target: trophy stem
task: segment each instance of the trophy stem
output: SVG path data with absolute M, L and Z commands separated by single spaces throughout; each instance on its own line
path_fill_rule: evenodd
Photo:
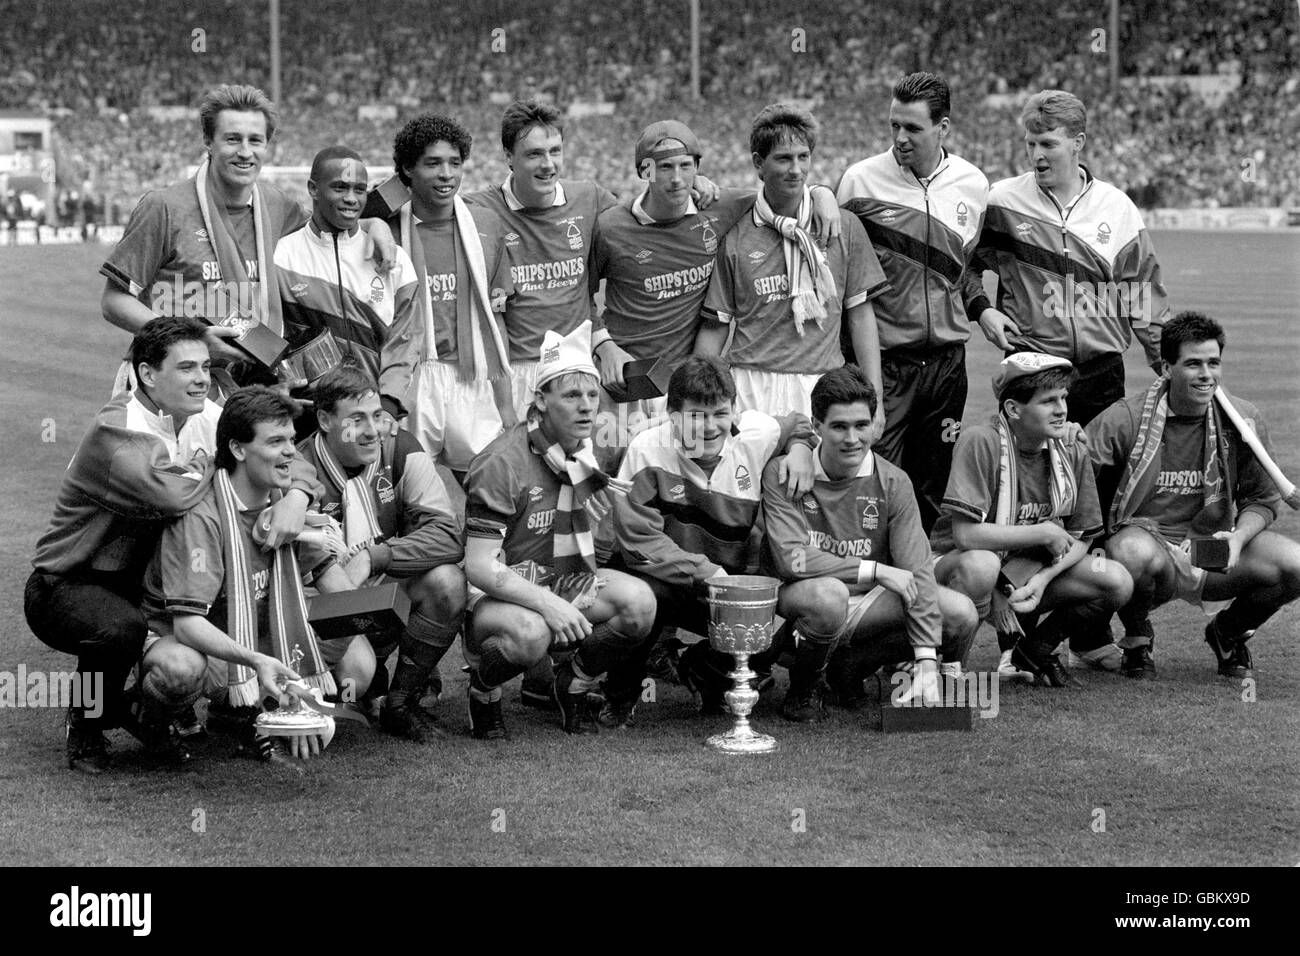
M 738 754 L 771 752 L 777 749 L 777 742 L 769 735 L 756 733 L 752 728 L 748 718 L 759 697 L 758 692 L 753 689 L 752 681 L 757 676 L 749 667 L 749 652 L 733 652 L 736 667 L 728 674 L 735 686 L 723 695 L 734 717 L 733 727 L 725 733 L 712 736 L 707 741 L 708 746 L 720 752 Z

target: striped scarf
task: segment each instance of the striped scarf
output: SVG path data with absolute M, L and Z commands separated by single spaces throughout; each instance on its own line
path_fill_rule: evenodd
M 340 494 L 344 538 L 350 554 L 354 554 L 379 538 L 382 533 L 373 490 L 375 479 L 382 465 L 382 455 L 368 465 L 355 477 L 350 479 L 329 448 L 319 430 L 313 437 L 313 449 L 324 475 Z
M 997 492 L 994 511 L 994 524 L 1010 527 L 1015 524 L 1019 503 L 1018 474 L 1018 451 L 1006 414 L 999 412 L 996 422 L 999 444 Z M 1072 514 L 1076 505 L 1078 492 L 1076 479 L 1060 439 L 1048 439 L 1050 518 L 1064 518 Z M 1001 633 L 1023 634 L 1023 627 L 1001 589 L 994 588 L 989 622 Z M 1017 588 L 1043 565 L 1032 567 L 1025 558 L 1013 558 L 1015 566 L 1007 581 L 1011 587 Z
M 207 237 L 218 262 L 223 282 L 250 282 L 245 262 L 238 247 L 226 208 L 213 186 L 215 175 L 211 169 L 210 158 L 205 158 L 197 171 L 195 182 L 198 201 Z M 258 275 L 256 286 L 255 315 L 250 318 L 267 325 L 276 335 L 284 336 L 284 326 L 272 252 L 279 237 L 267 221 L 267 209 L 258 187 L 253 185 L 252 204 Z M 243 301 L 242 297 L 234 297 L 233 301 Z
M 509 375 L 510 370 L 507 350 L 492 307 L 482 243 L 469 207 L 460 196 L 454 196 L 453 243 L 457 275 L 457 293 L 455 303 L 456 322 L 457 372 L 459 381 L 496 380 Z M 433 324 L 433 311 L 427 275 L 427 264 L 419 231 L 413 216 L 412 205 L 409 201 L 400 210 L 400 229 L 403 247 L 417 271 L 425 348 L 432 349 L 436 334 Z M 468 267 L 470 294 L 464 294 L 462 263 Z M 425 354 L 424 359 L 437 359 L 436 354 Z
M 316 637 L 308 622 L 308 614 L 293 543 L 281 545 L 274 553 L 269 586 L 270 635 L 259 635 L 252 565 L 249 549 L 256 546 L 244 532 L 241 524 L 239 503 L 226 470 L 217 468 L 213 481 L 221 534 L 227 598 L 227 632 L 234 641 L 248 651 L 267 653 L 288 666 L 293 648 L 300 647 L 305 655 L 296 672 L 311 686 L 320 688 L 324 694 L 335 694 L 336 686 L 320 655 Z M 262 698 L 254 668 L 231 663 L 228 672 L 229 702 L 235 706 L 254 706 Z M 258 518 L 259 526 L 265 518 L 265 513 Z
M 1111 533 L 1127 524 L 1137 524 L 1155 530 L 1154 522 L 1135 517 L 1135 513 L 1148 498 L 1159 470 L 1158 463 L 1168 411 L 1168 380 L 1161 378 L 1153 382 L 1146 393 L 1134 443 L 1118 483 L 1108 518 Z M 1227 434 L 1218 404 L 1212 401 L 1206 413 L 1203 492 L 1203 509 L 1216 508 L 1226 519 L 1223 527 L 1234 528 L 1236 508 L 1228 488 L 1225 472 L 1229 452 Z M 1231 401 L 1221 386 L 1215 396 L 1218 401 Z
M 528 437 L 531 450 L 540 456 L 561 484 L 553 527 L 553 569 L 558 576 L 582 572 L 593 574 L 597 568 L 593 532 L 613 507 L 607 491 L 626 495 L 631 483 L 610 476 L 601 471 L 595 459 L 592 443 L 588 438 L 574 454 L 567 454 L 558 443 L 548 443 L 541 427 L 540 415 L 535 408 L 530 408 L 527 421 Z
M 804 323 L 813 319 L 820 330 L 824 330 L 824 320 L 828 314 L 827 305 L 836 292 L 836 284 L 825 254 L 817 246 L 810 232 L 812 199 L 809 190 L 805 187 L 796 218 L 776 215 L 760 189 L 753 208 L 755 225 L 766 225 L 777 231 L 783 238 L 783 250 L 795 329 L 800 338 L 804 335 Z

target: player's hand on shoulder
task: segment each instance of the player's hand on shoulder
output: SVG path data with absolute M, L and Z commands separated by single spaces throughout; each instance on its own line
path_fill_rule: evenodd
M 826 187 L 812 188 L 810 194 L 812 199 L 811 224 L 813 233 L 819 243 L 824 247 L 839 237 L 842 232 L 842 222 L 838 205 L 833 190 Z
M 813 451 L 806 444 L 796 443 L 787 454 L 778 461 L 778 480 L 784 485 L 787 496 L 792 499 L 798 498 L 812 490 L 814 484 Z
M 721 190 L 713 181 L 702 175 L 696 175 L 692 189 L 692 196 L 698 209 L 705 210 L 718 201 L 721 195 Z

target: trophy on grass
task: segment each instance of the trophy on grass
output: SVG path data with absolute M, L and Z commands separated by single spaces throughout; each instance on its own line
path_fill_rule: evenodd
M 291 699 L 289 704 L 272 711 L 262 711 L 255 720 L 255 731 L 257 736 L 286 738 L 313 736 L 320 736 L 323 749 L 328 746 L 334 734 L 335 722 L 328 712 L 337 709 L 314 696 L 305 683 L 291 682 L 284 686 Z M 289 666 L 296 672 L 304 654 L 299 645 L 295 644 L 290 656 Z
M 706 743 L 713 749 L 728 754 L 769 753 L 779 746 L 772 736 L 755 732 L 747 719 L 760 695 L 752 686 L 756 674 L 748 667 L 749 656 L 770 649 L 773 638 L 779 579 L 756 575 L 726 575 L 709 579 L 707 583 L 709 612 L 708 639 L 713 649 L 735 657 L 735 669 L 728 674 L 735 686 L 723 695 L 735 719 L 733 727 L 724 733 L 711 736 Z

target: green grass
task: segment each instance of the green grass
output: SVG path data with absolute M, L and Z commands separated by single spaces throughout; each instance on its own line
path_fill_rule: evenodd
M 997 718 L 976 719 L 971 733 L 883 735 L 868 729 L 869 714 L 839 712 L 817 729 L 786 724 L 778 715 L 779 694 L 761 701 L 753 719 L 782 743 L 779 754 L 747 759 L 714 755 L 701 742 L 726 723 L 695 718 L 684 691 L 660 687 L 658 701 L 641 707 L 635 732 L 572 740 L 506 692 L 512 741 L 488 746 L 467 737 L 458 647 L 441 666 L 448 685 L 440 715 L 454 735 L 440 745 L 421 748 L 345 725 L 327 755 L 296 776 L 230 757 L 226 741 L 212 741 L 184 773 L 161 772 L 142 765 L 134 742 L 114 731 L 120 771 L 90 780 L 63 770 L 60 712 L 0 709 L 0 855 L 10 864 L 454 863 L 845 864 L 1292 865 L 1300 861 L 1300 652 L 1300 612 L 1289 608 L 1268 624 L 1253 644 L 1259 678 L 1255 703 L 1215 676 L 1198 611 L 1176 604 L 1157 613 L 1159 682 L 1143 684 L 1088 672 L 1078 690 L 1004 688 Z M 22 619 L 21 594 L 34 541 L 45 527 L 62 469 L 106 391 L 126 338 L 99 318 L 98 247 L 0 249 L 0 321 L 5 329 L 0 394 L 7 426 L 0 512 L 8 546 L 0 557 L 0 670 L 68 668 L 69 660 L 35 641 Z M 1226 383 L 1263 408 L 1284 468 L 1300 475 L 1292 314 L 1297 295 L 1295 236 L 1168 233 L 1155 236 L 1177 308 L 1200 307 L 1227 320 L 1230 338 Z M 971 345 L 969 423 L 989 413 L 992 350 L 980 339 Z M 971 666 L 987 670 L 997 659 L 991 632 L 982 631 Z M 1276 527 L 1294 537 L 1300 524 L 1289 514 Z M 55 442 L 40 441 L 46 418 L 55 422 Z M 1092 829 L 1098 808 L 1105 811 L 1105 833 Z M 1231 279 L 1218 275 L 1224 261 L 1235 266 Z M 1144 380 L 1134 359 L 1129 383 Z M 192 829 L 201 809 L 206 832 Z M 805 832 L 791 828 L 801 810 Z

